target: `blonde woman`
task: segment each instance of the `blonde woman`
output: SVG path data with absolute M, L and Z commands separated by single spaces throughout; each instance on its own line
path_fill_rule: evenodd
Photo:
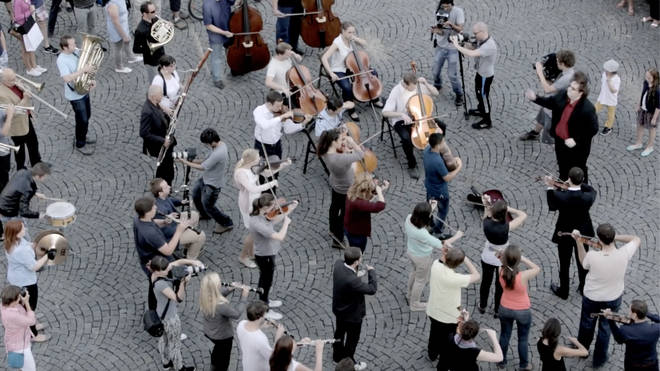
M 243 151 L 241 158 L 236 165 L 234 173 L 234 181 L 239 190 L 238 204 L 242 220 L 246 229 L 248 228 L 248 223 L 253 201 L 258 198 L 261 193 L 279 185 L 276 180 L 260 185 L 259 182 L 259 175 L 254 173 L 252 168 L 258 165 L 260 160 L 258 151 L 254 149 L 247 149 Z M 253 240 L 249 232 L 245 237 L 243 243 L 243 248 L 239 257 L 239 261 L 244 265 L 250 268 L 257 268 L 254 260 L 254 251 Z
M 239 318 L 246 308 L 246 301 L 249 291 L 249 287 L 242 287 L 242 292 L 238 306 L 233 306 L 225 296 L 239 286 L 238 282 L 233 284 L 234 287 L 222 288 L 220 276 L 217 273 L 213 272 L 205 275 L 201 281 L 199 303 L 200 301 L 200 310 L 203 316 L 203 326 L 205 336 L 213 342 L 214 346 L 211 357 L 211 363 L 216 371 L 227 371 L 229 364 L 233 341 L 234 333 L 232 321 Z
M 382 186 L 375 181 L 369 173 L 362 173 L 356 177 L 347 194 L 346 206 L 344 220 L 344 227 L 349 246 L 359 247 L 364 254 L 367 240 L 371 233 L 371 213 L 377 213 L 385 209 L 386 205 L 383 193 L 389 186 L 389 182 L 384 180 Z

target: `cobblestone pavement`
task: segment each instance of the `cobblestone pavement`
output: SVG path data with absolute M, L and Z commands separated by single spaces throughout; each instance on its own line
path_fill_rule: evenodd
M 459 244 L 473 261 L 478 261 L 483 238 L 479 213 L 462 201 L 471 184 L 502 190 L 512 205 L 529 213 L 529 220 L 513 234 L 512 241 L 524 246 L 525 254 L 542 265 L 542 273 L 529 284 L 534 317 L 529 344 L 534 344 L 544 321 L 552 315 L 561 319 L 565 336 L 577 334 L 581 299 L 572 291 L 568 302 L 557 299 L 549 290 L 551 280 L 557 280 L 557 257 L 550 236 L 556 215 L 547 211 L 543 186 L 534 180 L 546 169 L 556 169 L 552 148 L 543 144 L 517 141 L 517 135 L 530 128 L 538 107 L 525 101 L 522 93 L 526 87 L 540 88 L 530 65 L 541 56 L 565 47 L 576 51 L 578 69 L 586 71 L 591 79 L 591 101 L 597 97 L 602 63 L 611 57 L 621 62 L 622 85 L 615 127 L 611 136 L 595 136 L 590 163 L 592 181 L 599 193 L 592 212 L 594 223 L 610 222 L 621 232 L 639 235 L 644 242 L 629 266 L 623 303 L 642 297 L 654 312 L 660 311 L 658 280 L 658 216 L 660 167 L 655 154 L 645 159 L 624 150 L 634 137 L 634 107 L 640 93 L 645 68 L 658 65 L 659 32 L 638 21 L 649 10 L 644 2 L 638 2 L 634 18 L 610 1 L 539 0 L 488 0 L 456 3 L 465 8 L 468 27 L 479 19 L 487 22 L 500 48 L 492 94 L 494 129 L 475 132 L 455 108 L 448 81 L 436 102 L 437 112 L 448 115 L 450 145 L 466 164 L 464 170 L 450 185 L 452 204 L 447 222 L 467 233 Z M 37 53 L 38 63 L 50 69 L 39 81 L 47 82 L 42 97 L 72 115 L 66 121 L 36 102 L 40 119 L 36 126 L 44 159 L 55 164 L 54 173 L 40 188 L 46 194 L 67 199 L 77 205 L 77 221 L 64 231 L 73 248 L 66 263 L 39 273 L 40 295 L 38 314 L 52 340 L 33 347 L 40 370 L 160 370 L 156 341 L 142 330 L 141 317 L 145 307 L 146 281 L 138 266 L 131 229 L 133 201 L 143 193 L 156 161 L 142 154 L 137 122 L 146 91 L 146 74 L 140 66 L 130 75 L 114 73 L 109 55 L 101 69 L 92 98 L 91 135 L 99 138 L 94 156 L 84 157 L 72 151 L 73 113 L 63 96 L 54 56 Z M 373 218 L 373 235 L 364 260 L 375 267 L 380 278 L 378 293 L 369 299 L 357 356 L 375 370 L 432 370 L 424 355 L 430 324 L 425 314 L 409 312 L 404 295 L 409 263 L 405 256 L 402 222 L 415 203 L 424 199 L 423 181 L 412 181 L 405 172 L 402 153 L 395 159 L 387 142 L 369 142 L 379 158 L 378 177 L 391 180 L 387 209 Z M 280 178 L 281 194 L 301 201 L 278 261 L 274 296 L 283 299 L 284 323 L 296 337 L 327 338 L 332 336 L 334 317 L 331 312 L 331 264 L 341 253 L 330 248 L 326 221 L 331 192 L 320 164 L 314 159 L 306 175 L 301 172 L 307 140 L 302 133 L 284 138 L 284 153 L 300 160 Z M 355 22 L 359 34 L 371 43 L 372 65 L 378 69 L 387 93 L 409 68 L 409 60 L 417 60 L 421 73 L 430 79 L 432 56 L 428 31 L 436 1 L 375 0 L 337 1 L 332 10 L 343 20 Z M 181 113 L 177 135 L 181 148 L 198 145 L 199 132 L 209 126 L 217 128 L 229 146 L 232 164 L 252 142 L 251 110 L 263 102 L 265 69 L 240 77 L 227 77 L 225 90 L 212 88 L 209 70 L 205 67 L 192 88 Z M 243 267 L 236 261 L 244 232 L 236 205 L 237 190 L 228 181 L 218 204 L 231 215 L 238 227 L 229 233 L 210 237 L 200 258 L 227 281 L 257 282 L 258 272 Z M 211 343 L 203 336 L 197 302 L 199 279 L 194 279 L 181 309 L 183 328 L 189 339 L 184 341 L 184 363 L 209 370 Z M 195 66 L 208 40 L 200 22 L 188 18 L 189 29 L 177 32 L 166 50 L 177 58 L 179 72 Z M 473 285 L 462 295 L 466 306 L 483 325 L 499 330 L 499 321 L 476 311 L 477 286 Z M 265 16 L 264 37 L 273 47 L 274 22 L 268 1 L 254 4 Z M 57 36 L 76 31 L 72 14 L 62 11 L 56 31 Z M 11 66 L 23 75 L 16 39 L 7 36 Z M 623 346 L 612 346 L 607 370 L 622 369 Z M 361 126 L 365 136 L 376 133 L 380 124 L 363 110 Z M 306 66 L 317 72 L 319 51 L 303 46 Z M 313 365 L 313 349 L 300 349 L 295 358 Z M 590 360 L 567 361 L 571 369 L 589 369 Z M 517 351 L 509 348 L 509 365 L 517 365 Z M 33 231 L 48 229 L 46 223 L 30 222 Z M 97 19 L 98 34 L 105 35 L 105 19 Z M 230 369 L 237 369 L 239 355 L 235 347 Z M 465 81 L 472 82 L 472 63 L 468 62 Z M 536 347 L 530 346 L 532 363 L 538 367 Z M 325 369 L 332 369 L 329 350 L 325 350 Z M 477 343 L 488 348 L 486 336 L 480 336 Z M 44 211 L 46 204 L 35 200 L 32 205 Z M 201 223 L 209 236 L 213 225 Z M 0 264 L 0 275 L 4 276 L 5 264 Z M 2 23 L 9 23 L 3 9 Z M 180 171 L 175 183 L 183 182 Z

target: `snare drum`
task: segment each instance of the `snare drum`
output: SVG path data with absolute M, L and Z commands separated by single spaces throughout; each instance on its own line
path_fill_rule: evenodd
M 66 202 L 55 202 L 47 206 L 46 212 L 46 216 L 48 216 L 53 227 L 65 227 L 74 222 L 76 217 L 75 212 L 75 208 L 73 204 Z
M 48 260 L 47 265 L 53 265 L 63 263 L 68 253 L 69 246 L 68 242 L 61 232 L 54 230 L 47 230 L 38 234 L 34 240 L 35 244 L 35 254 L 38 260 L 51 249 L 55 249 L 56 255 L 54 260 Z

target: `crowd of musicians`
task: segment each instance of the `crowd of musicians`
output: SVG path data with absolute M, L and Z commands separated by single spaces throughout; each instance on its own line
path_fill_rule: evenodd
M 481 119 L 471 125 L 476 130 L 493 128 L 490 93 L 494 78 L 498 47 L 485 22 L 467 22 L 465 12 L 451 0 L 440 0 L 435 11 L 436 26 L 430 28 L 435 55 L 432 79 L 425 79 L 414 63 L 386 95 L 376 68 L 369 63 L 369 42 L 360 36 L 360 25 L 341 20 L 331 10 L 332 1 L 272 0 L 272 12 L 277 18 L 272 56 L 260 34 L 261 14 L 245 0 L 203 0 L 203 19 L 210 47 L 190 74 L 177 71 L 176 59 L 167 53 L 174 28 L 185 28 L 180 1 L 170 0 L 173 23 L 160 16 L 160 1 L 131 4 L 141 19 L 131 26 L 125 1 L 103 1 L 116 73 L 132 73 L 126 63 L 143 62 L 149 84 L 139 117 L 139 132 L 144 152 L 156 164 L 147 194 L 134 200 L 133 234 L 140 267 L 148 280 L 147 311 L 163 329 L 157 335 L 159 356 L 165 369 L 195 370 L 183 363 L 182 342 L 186 337 L 178 311 L 192 275 L 201 274 L 199 308 L 203 316 L 204 335 L 214 343 L 210 361 L 215 370 L 228 370 L 235 337 L 243 370 L 322 370 L 325 343 L 330 343 L 337 371 L 368 369 L 359 348 L 363 320 L 367 313 L 365 296 L 378 294 L 378 271 L 363 259 L 372 233 L 372 215 L 386 210 L 389 181 L 375 178 L 377 159 L 368 142 L 380 133 L 360 139 L 360 122 L 383 121 L 383 131 L 398 134 L 411 179 L 422 178 L 427 200 L 408 200 L 410 212 L 400 223 L 406 235 L 405 253 L 412 265 L 404 292 L 410 312 L 425 312 L 431 325 L 425 353 L 438 370 L 478 370 L 478 362 L 491 362 L 507 368 L 513 327 L 517 327 L 518 369 L 532 369 L 529 347 L 532 312 L 528 283 L 551 266 L 537 264 L 524 254 L 521 241 L 510 241 L 510 230 L 525 228 L 526 213 L 509 205 L 499 190 L 473 191 L 467 198 L 482 210 L 483 246 L 480 256 L 467 256 L 462 233 L 448 217 L 451 181 L 462 174 L 463 160 L 452 153 L 448 122 L 441 120 L 434 107 L 443 88 L 442 72 L 445 62 L 457 108 Z M 558 173 L 544 176 L 548 209 L 558 213 L 555 229 L 547 234 L 558 249 L 558 284 L 550 283 L 550 291 L 564 301 L 571 295 L 570 266 L 575 254 L 581 310 L 577 337 L 562 345 L 560 320 L 548 317 L 536 345 L 543 370 L 566 370 L 564 358 L 587 357 L 594 335 L 593 367 L 607 365 L 610 336 L 626 345 L 625 370 L 658 370 L 657 344 L 660 337 L 660 320 L 641 299 L 622 303 L 627 265 L 641 245 L 640 237 L 621 233 L 608 222 L 594 228 L 589 211 L 598 200 L 598 190 L 589 184 L 587 163 L 593 137 L 599 132 L 597 108 L 616 106 L 618 61 L 605 61 L 601 91 L 596 107 L 588 99 L 590 87 L 586 74 L 573 68 L 577 56 L 569 49 L 556 52 L 557 76 L 545 77 L 542 63 L 535 66 L 546 97 L 528 89 L 525 98 L 541 107 L 535 128 L 520 139 L 535 139 L 542 133 L 554 144 Z M 0 214 L 6 252 L 8 285 L 2 291 L 2 316 L 8 360 L 24 370 L 36 370 L 30 343 L 47 341 L 43 324 L 36 322 L 37 274 L 53 255 L 36 256 L 25 221 L 45 216 L 29 207 L 38 185 L 50 174 L 50 165 L 41 161 L 32 103 L 41 85 L 13 72 L 0 57 L 2 66 L 0 90 Z M 327 340 L 295 339 L 282 325 L 288 318 L 284 290 L 278 287 L 278 254 L 285 247 L 299 201 L 283 199 L 278 180 L 293 164 L 283 146 L 283 136 L 305 131 L 329 182 L 328 247 L 343 251 L 342 260 L 322 262 L 332 267 L 334 330 Z M 239 75 L 266 68 L 262 104 L 251 108 L 253 140 L 243 146 L 238 163 L 230 163 L 228 145 L 214 126 L 203 129 L 198 138 L 208 155 L 178 148 L 174 130 L 189 89 L 208 89 L 196 76 L 208 64 L 214 88 L 225 89 L 225 71 Z M 83 155 L 93 155 L 96 139 L 87 135 L 91 117 L 90 101 L 100 60 L 94 56 L 95 37 L 85 36 L 80 50 L 73 35 L 60 37 L 60 51 L 49 43 L 44 2 L 15 0 L 10 14 L 18 27 L 10 31 L 15 37 L 30 28 L 28 17 L 44 30 L 45 51 L 56 55 L 64 93 L 74 112 L 73 146 Z M 246 268 L 258 270 L 258 282 L 234 282 L 213 272 L 205 273 L 204 248 L 209 232 L 222 239 L 237 225 L 218 205 L 221 192 L 231 182 L 239 191 L 221 203 L 237 202 L 244 238 L 237 260 Z M 649 130 L 649 141 L 642 156 L 651 154 L 660 108 L 660 89 L 657 69 L 647 69 L 638 110 L 638 138 L 628 151 L 641 150 L 643 129 Z M 320 78 L 314 79 L 299 48 L 300 37 L 309 47 L 320 48 Z M 473 59 L 476 108 L 468 110 L 462 59 Z M 298 346 L 315 345 L 315 366 L 310 368 L 292 358 Z M 464 308 L 462 289 L 479 284 L 476 317 Z M 27 75 L 38 77 L 44 72 L 25 43 L 21 48 Z M 87 9 L 87 32 L 93 32 L 93 11 L 74 1 L 74 8 Z M 487 326 L 486 311 L 499 321 L 499 335 Z M 320 91 L 318 79 L 326 79 L 335 94 Z M 16 173 L 10 178 L 10 153 L 14 152 Z M 201 230 L 202 220 L 212 221 L 212 231 Z M 272 343 L 266 335 L 268 326 L 276 330 Z M 489 344 L 480 344 L 478 333 L 485 332 Z M 8 53 L 1 28 L 2 56 Z M 613 125 L 609 120 L 601 134 L 608 135 Z M 422 300 L 427 283 L 430 295 Z M 465 35 L 469 23 L 472 37 Z

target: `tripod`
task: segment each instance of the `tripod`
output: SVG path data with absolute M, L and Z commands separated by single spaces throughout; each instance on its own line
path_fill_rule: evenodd
M 184 164 L 184 183 L 180 187 L 183 193 L 182 198 L 182 205 L 181 212 L 187 212 L 187 216 L 190 221 L 191 215 L 190 189 L 188 184 L 190 180 L 191 167 Z
M 462 53 L 458 51 L 459 59 L 459 68 L 461 79 L 461 83 L 463 91 L 463 98 L 464 96 L 462 107 L 463 105 L 464 113 L 464 119 L 467 120 L 469 119 L 469 115 L 467 107 L 467 102 L 468 96 L 466 92 L 465 84 L 464 79 L 464 73 L 463 60 L 464 58 Z

